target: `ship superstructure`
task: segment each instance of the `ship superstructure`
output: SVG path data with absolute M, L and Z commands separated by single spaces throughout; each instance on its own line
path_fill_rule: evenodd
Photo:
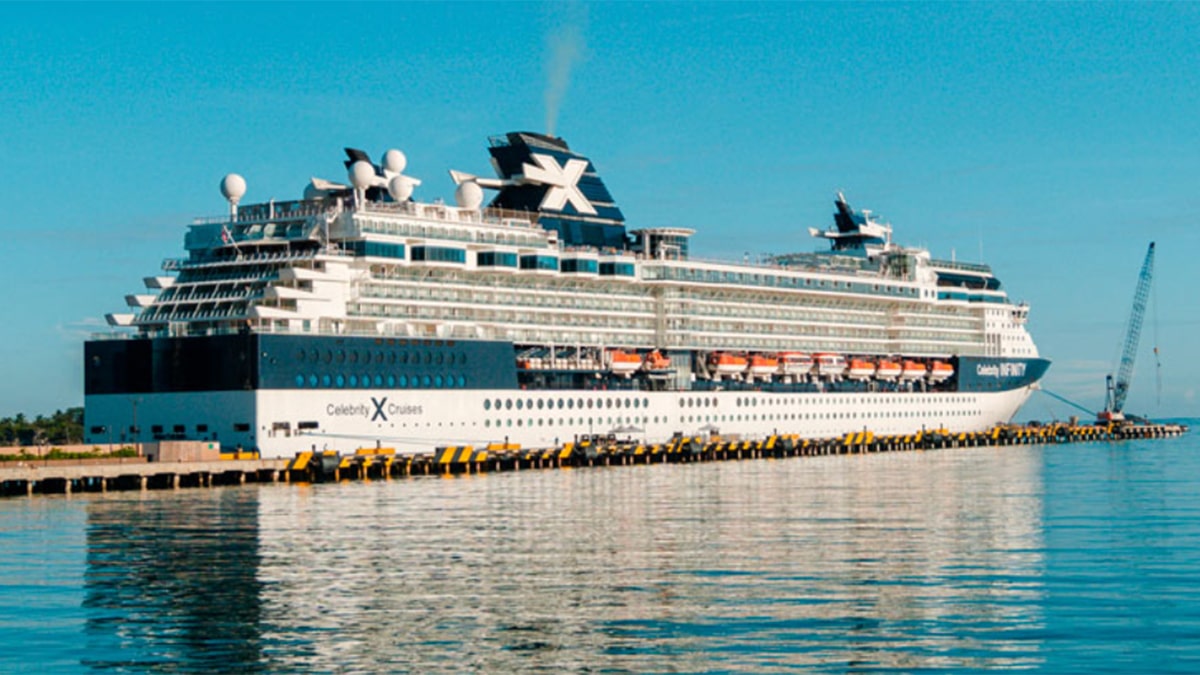
M 894 244 L 891 227 L 837 196 L 834 229 L 812 233 L 831 242 L 829 252 L 779 255 L 757 263 L 699 260 L 689 255 L 690 229 L 673 227 L 629 229 L 592 162 L 557 138 L 520 131 L 492 139 L 490 150 L 495 179 L 451 170 L 456 205 L 416 201 L 403 154 L 392 149 L 376 164 L 362 151 L 347 149 L 346 183 L 314 178 L 299 201 L 240 206 L 246 183 L 232 174 L 221 185 L 232 206 L 229 216 L 196 220 L 185 235 L 186 258 L 165 260 L 162 274 L 145 278 L 146 292 L 126 296 L 132 312 L 108 315 L 115 332 L 87 342 L 85 354 L 86 423 L 91 441 L 197 437 L 281 457 L 302 449 L 384 443 L 417 452 L 449 444 L 503 442 L 537 447 L 583 435 L 618 435 L 661 440 L 680 432 L 761 435 L 777 429 L 824 437 L 866 428 L 884 434 L 930 429 L 979 430 L 1011 418 L 1047 368 L 1026 329 L 1028 307 L 1011 302 L 988 266 L 932 259 L 927 251 Z M 497 192 L 484 207 L 485 189 Z

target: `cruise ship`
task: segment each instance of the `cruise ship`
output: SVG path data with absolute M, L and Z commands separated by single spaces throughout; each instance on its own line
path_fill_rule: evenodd
M 692 228 L 629 227 L 592 161 L 558 137 L 515 131 L 489 140 L 493 177 L 451 170 L 455 205 L 415 198 L 422 181 L 409 174 L 405 154 L 389 149 L 377 163 L 362 150 L 349 149 L 333 180 L 313 177 L 299 200 L 241 205 L 247 181 L 233 173 L 220 182 L 229 214 L 195 220 L 184 234 L 186 257 L 168 259 L 126 299 L 128 310 L 106 316 L 111 329 L 85 342 L 85 431 L 91 443 L 195 439 L 281 458 L 303 450 L 391 446 L 407 454 L 449 445 L 547 447 L 587 436 L 660 442 L 680 434 L 756 437 L 782 432 L 817 438 L 867 430 L 880 434 L 981 430 L 1011 420 L 1048 368 L 1027 330 L 1028 306 L 1011 301 L 988 265 L 933 259 L 928 251 L 894 243 L 892 226 L 836 195 L 833 227 L 810 230 L 824 252 L 783 253 L 753 262 L 701 259 L 690 255 Z

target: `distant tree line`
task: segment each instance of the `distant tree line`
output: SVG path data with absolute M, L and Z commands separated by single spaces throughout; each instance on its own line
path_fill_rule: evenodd
M 29 446 L 49 444 L 65 445 L 83 442 L 83 426 L 84 408 L 74 407 L 64 410 L 59 410 L 49 417 L 39 415 L 32 420 L 27 420 L 22 412 L 12 417 L 0 418 L 0 445 L 17 446 Z

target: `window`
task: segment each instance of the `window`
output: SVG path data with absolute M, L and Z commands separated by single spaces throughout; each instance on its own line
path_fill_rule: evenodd
M 486 251 L 477 253 L 477 265 L 483 267 L 499 267 L 518 268 L 517 256 L 515 253 L 505 252 Z
M 356 256 L 366 256 L 387 257 L 405 259 L 405 245 L 403 244 L 368 241 L 352 241 L 344 243 L 345 248 L 350 251 Z
M 598 261 L 589 259 L 566 259 L 561 261 L 560 266 L 561 271 L 567 273 L 590 273 L 595 274 L 598 270 Z
M 520 269 L 527 269 L 557 271 L 559 268 L 557 258 L 553 256 L 531 255 L 520 256 Z
M 606 276 L 620 276 L 631 277 L 635 276 L 633 263 L 609 262 L 601 262 L 599 265 L 599 274 Z
M 466 263 L 466 250 L 453 248 L 432 246 L 414 246 L 412 250 L 412 260 L 415 262 L 435 262 Z

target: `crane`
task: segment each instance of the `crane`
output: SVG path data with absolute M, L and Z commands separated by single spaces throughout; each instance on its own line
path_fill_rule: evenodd
M 1139 274 L 1132 307 L 1127 326 L 1118 369 L 1115 377 L 1110 373 L 1106 378 L 1106 401 L 1104 410 L 1098 414 L 1098 420 L 1103 423 L 1125 421 L 1123 410 L 1133 374 L 1142 325 L 1152 280 L 1155 244 L 1151 241 Z

